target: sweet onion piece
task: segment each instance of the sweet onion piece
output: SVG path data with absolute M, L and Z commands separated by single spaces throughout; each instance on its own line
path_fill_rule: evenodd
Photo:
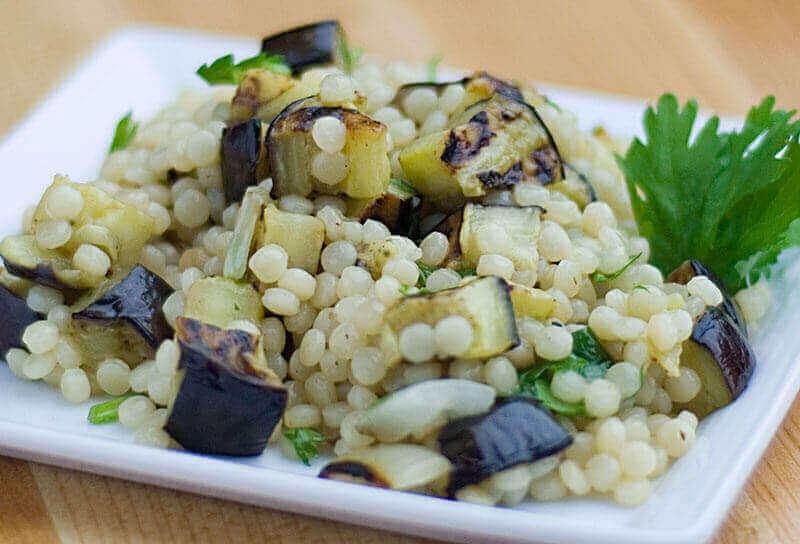
M 755 369 L 756 359 L 743 331 L 723 309 L 711 308 L 702 315 L 694 326 L 690 340 L 684 343 L 681 358 L 681 366 L 693 369 L 701 379 L 702 387 L 697 396 L 686 404 L 677 406 L 693 411 L 698 417 L 704 417 L 715 410 L 731 403 L 740 395 L 747 385 Z
M 221 170 L 226 203 L 230 204 L 241 201 L 248 187 L 255 185 L 260 181 L 259 171 L 259 161 L 262 157 L 261 121 L 257 117 L 242 123 L 223 129 L 221 143 Z
M 41 319 L 40 315 L 28 307 L 25 299 L 19 296 L 4 285 L 0 285 L 0 358 L 4 357 L 8 350 L 15 347 L 23 348 L 22 336 L 27 326 L 32 323 Z
M 327 20 L 298 27 L 273 35 L 266 37 L 262 40 L 261 51 L 267 54 L 278 54 L 282 56 L 285 62 L 292 70 L 295 75 L 305 67 L 333 62 L 341 30 L 339 22 L 334 20 Z
M 203 453 L 237 456 L 250 456 L 262 453 L 272 432 L 282 416 L 287 400 L 287 392 L 276 375 L 264 365 L 258 337 L 241 330 L 226 330 L 192 319 L 181 317 L 177 321 L 177 338 L 181 351 L 178 382 L 165 428 L 168 433 L 186 449 Z
M 243 278 L 247 270 L 247 264 L 255 237 L 258 224 L 264 204 L 269 198 L 265 191 L 257 187 L 247 190 L 244 194 L 234 230 L 234 235 L 227 249 L 224 263 L 223 274 L 228 279 L 239 280 Z
M 514 398 L 499 403 L 488 413 L 453 421 L 443 428 L 439 434 L 438 440 L 442 454 L 452 462 L 453 466 L 448 492 L 451 496 L 465 486 L 477 483 L 492 475 L 522 463 L 529 463 L 564 450 L 572 443 L 571 435 L 553 417 L 550 413 L 535 401 L 528 399 Z
M 172 335 L 172 330 L 162 311 L 163 302 L 174 291 L 164 280 L 141 265 L 137 265 L 121 281 L 99 295 L 81 310 L 73 314 L 72 331 L 82 350 L 92 361 L 108 357 L 119 357 L 129 362 L 136 363 L 151 355 L 160 343 Z
M 379 400 L 366 411 L 365 430 L 383 442 L 398 442 L 410 436 L 416 439 L 425 437 L 451 420 L 481 413 L 488 411 L 494 402 L 496 394 L 492 387 L 465 379 L 441 379 L 425 381 L 405 387 Z
M 408 444 L 382 444 L 351 452 L 334 460 L 324 467 L 318 476 L 322 478 L 354 482 L 398 490 L 426 490 L 446 481 L 451 465 L 444 456 L 426 447 Z

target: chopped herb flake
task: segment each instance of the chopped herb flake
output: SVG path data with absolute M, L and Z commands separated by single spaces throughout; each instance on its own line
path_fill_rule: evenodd
M 295 452 L 301 461 L 306 465 L 310 465 L 310 460 L 319 455 L 317 445 L 325 441 L 322 434 L 315 430 L 308 428 L 299 428 L 287 429 L 283 429 L 283 434 L 292 444 Z
M 132 113 L 130 110 L 126 115 L 121 118 L 116 125 L 113 137 L 112 142 L 109 148 L 109 153 L 121 150 L 127 147 L 133 140 L 138 130 L 138 124 L 132 120 Z
M 90 409 L 87 418 L 90 423 L 95 425 L 111 423 L 118 421 L 118 411 L 119 407 L 124 401 L 133 396 L 137 396 L 134 394 L 127 394 L 104 402 L 93 405 Z

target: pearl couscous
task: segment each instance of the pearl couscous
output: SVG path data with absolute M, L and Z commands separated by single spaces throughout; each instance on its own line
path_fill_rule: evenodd
M 129 428 L 136 443 L 233 455 L 258 455 L 269 442 L 290 457 L 307 461 L 318 452 L 335 456 L 321 474 L 492 505 L 591 495 L 632 507 L 646 501 L 671 463 L 692 449 L 701 417 L 733 400 L 741 390 L 723 382 L 725 403 L 708 403 L 719 395 L 708 365 L 729 365 L 692 334 L 699 322 L 745 343 L 745 324 L 755 323 L 769 306 L 769 289 L 761 282 L 730 296 L 699 262 L 669 277 L 649 263 L 649 243 L 637 232 L 625 183 L 614 157 L 627 143 L 579 131 L 576 118 L 533 90 L 480 73 L 449 83 L 421 83 L 422 71 L 401 63 L 346 63 L 332 55 L 321 65 L 253 68 L 208 91 L 188 91 L 140 126 L 125 145 L 109 153 L 96 179 L 80 184 L 58 175 L 36 208 L 24 214 L 22 233 L 0 243 L 6 266 L 2 301 L 18 297 L 27 311 L 19 336 L 5 346 L 9 369 L 22 380 L 43 380 L 59 390 L 67 403 L 82 403 L 99 394 L 116 398 L 91 409 Z M 737 361 L 743 388 L 755 361 Z M 313 25 L 297 32 L 322 32 Z

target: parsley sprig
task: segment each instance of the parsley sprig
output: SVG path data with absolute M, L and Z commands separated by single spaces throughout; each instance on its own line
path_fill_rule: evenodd
M 317 445 L 325 441 L 323 435 L 317 431 L 309 428 L 288 428 L 283 430 L 283 434 L 292 444 L 295 452 L 300 460 L 306 465 L 310 465 L 310 460 L 319 455 Z
M 358 64 L 363 54 L 362 48 L 355 47 L 350 44 L 344 32 L 340 32 L 338 36 L 337 46 L 339 58 L 343 69 L 348 74 L 352 73 L 355 68 Z
M 269 70 L 278 74 L 291 75 L 291 68 L 286 65 L 282 56 L 263 53 L 236 63 L 232 54 L 225 55 L 217 59 L 210 64 L 204 64 L 195 72 L 210 85 L 229 84 L 237 85 L 247 70 L 259 68 Z
M 109 149 L 109 153 L 121 150 L 127 147 L 133 140 L 138 130 L 138 124 L 132 118 L 132 111 L 128 111 L 118 122 L 115 128 L 114 134 Z
M 774 97 L 767 97 L 749 112 L 742 129 L 730 132 L 719 131 L 719 118 L 713 117 L 698 129 L 695 125 L 698 109 L 696 101 L 689 101 L 681 108 L 675 96 L 667 94 L 660 98 L 656 107 L 647 108 L 644 118 L 645 140 L 635 139 L 624 157 L 617 157 L 625 176 L 634 212 L 640 231 L 650 242 L 652 263 L 667 274 L 687 258 L 700 259 L 718 275 L 729 290 L 735 291 L 768 271 L 783 249 L 800 243 L 800 121 L 794 119 L 795 111 L 776 110 Z

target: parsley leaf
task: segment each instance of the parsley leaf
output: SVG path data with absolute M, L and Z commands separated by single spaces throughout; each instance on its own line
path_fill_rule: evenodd
M 237 85 L 247 70 L 259 68 L 269 70 L 278 74 L 291 75 L 291 70 L 281 55 L 270 55 L 262 53 L 234 64 L 234 58 L 232 54 L 225 55 L 217 59 L 210 64 L 204 64 L 195 72 L 210 85 L 229 84 Z
M 306 465 L 310 465 L 310 459 L 317 456 L 319 453 L 317 445 L 325 441 L 322 434 L 315 430 L 308 428 L 283 429 L 283 434 L 292 444 L 295 452 L 301 461 Z
M 95 425 L 111 423 L 118 421 L 118 414 L 119 406 L 126 400 L 131 397 L 137 395 L 131 394 L 127 394 L 108 401 L 96 404 L 90 408 L 87 418 L 90 423 Z
M 362 56 L 363 52 L 360 48 L 351 46 L 348 41 L 344 33 L 345 32 L 340 32 L 338 37 L 337 46 L 339 56 L 344 72 L 350 74 L 358 64 Z
M 606 282 L 614 280 L 619 277 L 642 256 L 642 252 L 639 253 L 630 258 L 621 268 L 609 274 L 604 274 L 600 272 L 594 272 L 591 276 L 592 280 L 598 283 Z
M 109 153 L 124 149 L 132 142 L 138 130 L 138 124 L 132 120 L 132 113 L 130 110 L 126 115 L 121 118 L 116 125 L 112 141 L 109 148 Z
M 476 269 L 472 268 L 465 267 L 465 268 L 456 269 L 455 271 L 463 278 L 466 277 L 476 276 L 477 274 Z
M 443 56 L 440 54 L 436 54 L 429 59 L 426 64 L 427 81 L 432 82 L 436 82 L 438 78 L 438 70 L 439 66 L 443 60 Z
M 741 130 L 728 133 L 719 131 L 719 119 L 714 116 L 696 131 L 697 103 L 690 100 L 682 109 L 674 96 L 666 94 L 660 98 L 656 107 L 647 109 L 644 118 L 645 140 L 634 139 L 624 158 L 618 156 L 618 162 L 625 176 L 634 212 L 640 231 L 650 242 L 652 262 L 666 274 L 688 258 L 700 259 L 718 275 L 729 290 L 735 291 L 744 286 L 750 277 L 765 274 L 783 249 L 796 244 L 800 236 L 800 225 L 792 223 L 800 217 L 800 148 L 797 143 L 800 121 L 792 120 L 796 112 L 775 109 L 775 97 L 768 97 L 750 111 Z
M 429 266 L 421 262 L 418 262 L 417 265 L 419 269 L 419 274 L 418 285 L 423 287 L 426 283 L 428 278 L 438 267 Z

